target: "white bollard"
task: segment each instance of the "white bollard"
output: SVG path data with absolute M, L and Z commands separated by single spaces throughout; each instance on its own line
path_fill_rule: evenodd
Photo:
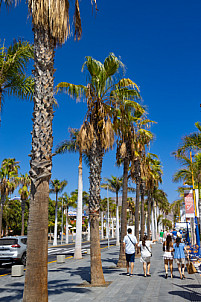
M 24 266 L 22 265 L 13 265 L 12 268 L 11 276 L 14 277 L 20 277 L 24 275 Z
M 65 261 L 65 255 L 57 255 L 57 263 L 64 263 Z

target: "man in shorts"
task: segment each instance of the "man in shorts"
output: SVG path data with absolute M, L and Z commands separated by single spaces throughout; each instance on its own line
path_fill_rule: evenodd
M 127 270 L 127 276 L 133 276 L 134 263 L 135 259 L 135 247 L 137 244 L 137 240 L 135 236 L 133 235 L 132 234 L 132 229 L 130 228 L 128 228 L 128 234 L 124 237 L 123 244 L 124 249 L 126 256 L 127 266 L 126 264 Z M 131 271 L 129 275 L 129 272 L 129 263 L 131 263 Z
M 160 243 L 163 243 L 164 230 L 161 229 L 160 234 Z

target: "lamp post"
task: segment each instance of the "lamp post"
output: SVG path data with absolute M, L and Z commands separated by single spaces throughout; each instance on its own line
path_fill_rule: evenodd
M 190 150 L 190 157 L 191 165 L 192 177 L 193 193 L 194 204 L 195 218 L 196 234 L 196 242 L 198 246 L 198 255 L 201 255 L 200 246 L 200 242 L 199 229 L 198 227 L 197 212 L 196 199 L 195 194 L 194 179 L 193 169 L 192 164 L 192 153 Z

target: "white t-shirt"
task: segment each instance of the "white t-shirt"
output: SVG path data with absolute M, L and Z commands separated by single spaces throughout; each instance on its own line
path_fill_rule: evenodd
M 126 244 L 125 251 L 126 254 L 131 254 L 135 253 L 135 245 L 137 244 L 137 240 L 135 236 L 131 234 L 129 234 L 125 236 L 123 242 Z
M 142 245 L 142 241 L 139 242 L 139 246 L 141 249 L 141 257 L 150 257 L 151 255 L 151 247 L 152 241 L 147 241 L 145 242 L 145 246 Z M 147 249 L 146 247 L 147 245 Z

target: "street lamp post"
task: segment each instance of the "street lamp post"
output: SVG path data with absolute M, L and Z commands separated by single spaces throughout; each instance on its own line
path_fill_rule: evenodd
M 194 206 L 195 214 L 195 218 L 196 234 L 196 242 L 198 246 L 198 254 L 201 255 L 200 246 L 200 241 L 199 230 L 198 226 L 197 211 L 196 201 L 195 192 L 194 181 L 194 177 L 192 163 L 192 153 L 190 150 L 190 158 L 191 164 L 192 178 L 193 192 Z

